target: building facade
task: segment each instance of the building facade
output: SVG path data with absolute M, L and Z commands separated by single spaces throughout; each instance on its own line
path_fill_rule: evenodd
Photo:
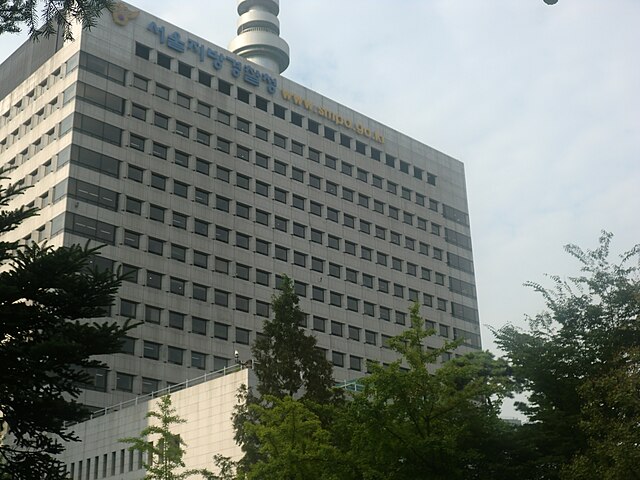
M 464 170 L 463 163 L 288 79 L 134 7 L 120 4 L 114 14 L 105 14 L 91 31 L 76 31 L 74 43 L 54 38 L 24 45 L 0 66 L 0 165 L 10 169 L 9 179 L 31 187 L 10 206 L 31 205 L 40 208 L 40 215 L 29 219 L 5 238 L 65 245 L 88 242 L 105 245 L 96 266 L 121 269 L 128 274 L 109 316 L 120 321 L 131 318 L 144 322 L 129 333 L 122 353 L 104 358 L 110 369 L 93 371 L 94 382 L 84 390 L 81 402 L 99 409 L 233 364 L 235 350 L 243 361 L 250 358 L 250 346 L 270 313 L 269 304 L 282 274 L 293 277 L 308 327 L 334 366 L 337 381 L 364 376 L 367 360 L 389 362 L 395 359 L 385 342 L 408 327 L 410 306 L 415 300 L 436 334 L 428 339 L 429 346 L 439 347 L 445 339 L 464 338 L 464 343 L 451 356 L 481 347 Z

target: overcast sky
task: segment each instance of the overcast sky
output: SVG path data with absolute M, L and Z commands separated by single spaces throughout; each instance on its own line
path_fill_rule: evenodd
M 553 7 L 538 0 L 281 0 L 281 33 L 291 47 L 291 64 L 285 76 L 465 162 L 483 342 L 487 348 L 494 348 L 488 325 L 499 327 L 509 322 L 524 324 L 524 314 L 535 314 L 544 307 L 539 296 L 521 285 L 528 280 L 545 282 L 543 274 L 575 275 L 578 266 L 563 250 L 563 244 L 572 243 L 595 248 L 601 228 L 615 233 L 613 250 L 620 253 L 640 241 L 640 78 L 640 0 L 561 0 Z M 236 0 L 137 0 L 133 4 L 225 48 L 236 33 Z M 0 36 L 0 63 L 25 39 L 20 36 Z

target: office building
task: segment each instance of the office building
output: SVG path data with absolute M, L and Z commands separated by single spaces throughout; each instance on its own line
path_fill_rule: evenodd
M 459 161 L 278 74 L 288 64 L 288 47 L 277 35 L 277 1 L 238 1 L 241 18 L 238 37 L 231 45 L 242 57 L 122 2 L 89 31 L 76 30 L 73 43 L 56 37 L 25 44 L 0 66 L 0 165 L 11 169 L 10 179 L 31 187 L 11 204 L 37 206 L 41 215 L 29 219 L 4 238 L 64 245 L 91 241 L 105 245 L 96 265 L 122 269 L 128 276 L 109 315 L 118 321 L 131 318 L 144 322 L 129 333 L 122 353 L 104 358 L 110 369 L 93 371 L 94 382 L 82 394 L 81 401 L 94 408 L 102 408 L 233 364 L 235 349 L 243 360 L 251 358 L 250 346 L 269 314 L 270 300 L 283 273 L 293 278 L 306 317 L 306 326 L 334 366 L 337 381 L 364 376 L 368 359 L 387 363 L 396 359 L 385 343 L 408 326 L 410 302 L 418 301 L 436 334 L 427 341 L 434 348 L 446 339 L 465 338 L 454 354 L 481 348 L 464 171 Z

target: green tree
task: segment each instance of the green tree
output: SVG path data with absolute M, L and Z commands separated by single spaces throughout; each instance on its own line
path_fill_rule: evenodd
M 637 393 L 633 396 L 638 369 L 636 348 L 640 343 L 640 286 L 637 263 L 640 245 L 623 255 L 618 263 L 609 262 L 611 234 L 603 232 L 598 249 L 586 251 L 572 244 L 564 248 L 580 262 L 582 274 L 565 280 L 552 275 L 553 289 L 534 283 L 527 284 L 545 297 L 547 310 L 530 319 L 528 332 L 508 325 L 495 332 L 498 344 L 505 352 L 513 366 L 515 376 L 529 397 L 517 407 L 531 420 L 520 430 L 528 443 L 531 454 L 523 466 L 522 478 L 638 478 L 638 469 L 620 459 L 638 458 L 638 429 L 624 424 L 639 425 Z M 589 455 L 601 455 L 598 459 L 588 460 Z
M 254 368 L 258 381 L 257 391 L 261 395 L 269 395 L 277 398 L 292 397 L 302 391 L 305 398 L 320 402 L 328 401 L 333 394 L 333 386 L 332 367 L 323 353 L 316 348 L 316 339 L 306 334 L 301 325 L 305 315 L 299 307 L 299 299 L 294 290 L 293 281 L 285 275 L 280 286 L 280 293 L 272 298 L 273 320 L 265 320 L 263 327 L 263 335 L 257 338 L 252 348 L 253 357 L 255 361 Z
M 47 37 L 60 29 L 65 39 L 73 40 L 71 29 L 74 20 L 80 21 L 85 29 L 95 25 L 98 18 L 105 8 L 111 9 L 114 3 L 110 0 L 16 0 L 0 0 L 0 35 L 4 33 L 16 33 L 27 27 L 29 34 L 36 38 L 43 36 Z
M 62 441 L 74 440 L 76 436 L 66 428 L 65 423 L 82 420 L 89 412 L 75 400 L 79 394 L 79 385 L 90 380 L 86 372 L 88 368 L 104 367 L 103 363 L 90 359 L 95 355 L 115 353 L 121 349 L 121 340 L 130 325 L 120 326 L 114 323 L 89 323 L 87 319 L 101 317 L 111 304 L 121 281 L 110 273 L 89 268 L 90 261 L 98 253 L 97 249 L 77 246 L 55 248 L 34 244 L 21 246 L 16 242 L 0 241 L 0 261 L 3 270 L 0 274 L 0 431 L 7 429 L 11 436 L 0 443 L 0 478 L 25 479 L 41 478 L 54 479 L 66 478 L 63 464 L 53 457 L 63 451 Z M 0 235 L 12 231 L 25 219 L 36 214 L 34 209 L 7 209 L 10 200 L 23 192 L 21 187 L 0 185 Z M 0 181 L 6 179 L 0 171 Z
M 401 355 L 409 369 L 403 369 L 401 359 L 388 366 L 371 365 L 372 374 L 362 380 L 364 392 L 353 394 L 353 402 L 347 402 L 346 413 L 335 423 L 341 449 L 349 452 L 352 462 L 357 465 L 364 479 L 441 479 L 500 478 L 491 455 L 503 453 L 497 440 L 506 425 L 497 417 L 503 398 L 511 393 L 512 386 L 506 362 L 494 359 L 489 352 L 477 352 L 449 361 L 433 372 L 431 366 L 436 363 L 440 355 L 456 347 L 459 342 L 447 342 L 439 349 L 431 350 L 424 347 L 424 339 L 433 334 L 433 330 L 425 330 L 423 321 L 419 314 L 419 305 L 415 304 L 411 310 L 411 327 L 390 341 L 390 347 Z
M 340 474 L 340 469 L 342 454 L 332 443 L 332 434 L 324 427 L 320 417 L 304 402 L 287 396 L 280 398 L 264 396 L 261 403 L 253 403 L 249 407 L 253 415 L 259 421 L 245 425 L 247 432 L 257 438 L 259 454 L 257 461 L 251 464 L 245 473 L 247 479 L 252 480 L 268 479 L 273 480 L 304 480 L 313 478 L 318 480 L 343 479 L 348 478 Z
M 143 466 L 146 470 L 145 480 L 181 480 L 195 475 L 199 475 L 210 479 L 215 478 L 211 472 L 205 469 L 187 469 L 177 473 L 178 469 L 184 469 L 185 465 L 183 460 L 186 444 L 178 434 L 174 434 L 171 430 L 172 426 L 187 422 L 177 415 L 175 407 L 173 409 L 170 394 L 161 397 L 158 407 L 160 412 L 151 411 L 146 414 L 145 418 L 153 418 L 159 421 L 159 425 L 150 425 L 144 428 L 137 437 L 122 438 L 118 441 L 131 444 L 128 450 L 142 452 L 147 457 L 143 462 Z

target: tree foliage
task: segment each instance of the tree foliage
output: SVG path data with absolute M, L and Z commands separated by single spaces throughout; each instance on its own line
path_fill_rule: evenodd
M 548 288 L 536 283 L 528 284 L 544 296 L 548 310 L 530 319 L 528 331 L 522 331 L 510 325 L 496 331 L 498 343 L 512 363 L 517 380 L 528 394 L 528 402 L 520 403 L 519 408 L 531 421 L 521 429 L 533 453 L 523 468 L 523 478 L 638 478 L 638 470 L 622 459 L 638 459 L 640 414 L 636 387 L 638 368 L 637 347 L 640 343 L 640 283 L 638 279 L 639 246 L 624 254 L 618 263 L 609 262 L 611 234 L 603 232 L 598 249 L 586 251 L 574 245 L 567 246 L 565 250 L 580 262 L 582 275 L 565 280 L 552 275 L 553 288 Z
M 347 403 L 347 413 L 341 422 L 340 430 L 349 433 L 342 438 L 348 442 L 345 447 L 360 470 L 364 479 L 409 479 L 422 478 L 439 479 L 498 478 L 490 468 L 492 459 L 487 450 L 495 455 L 495 438 L 504 425 L 498 416 L 502 400 L 512 389 L 508 367 L 504 361 L 495 360 L 489 352 L 472 353 L 448 362 L 434 372 L 430 368 L 441 354 L 454 348 L 458 342 L 446 342 L 440 349 L 430 350 L 424 346 L 424 338 L 433 334 L 433 330 L 425 330 L 423 321 L 419 315 L 419 305 L 415 304 L 411 310 L 411 328 L 391 340 L 391 348 L 400 354 L 409 369 L 404 369 L 400 359 L 388 366 L 373 365 L 371 375 L 363 379 L 364 391 L 353 395 L 353 401 Z
M 284 275 L 279 294 L 273 297 L 272 302 L 273 320 L 265 320 L 263 327 L 263 335 L 257 338 L 252 348 L 255 372 L 258 378 L 257 390 L 260 395 L 268 395 L 278 398 L 297 395 L 300 391 L 304 397 L 319 402 L 323 402 L 331 399 L 333 387 L 332 367 L 323 353 L 316 348 L 316 341 L 314 337 L 307 335 L 301 325 L 305 315 L 299 307 L 299 299 L 294 290 L 293 281 Z
M 141 452 L 145 455 L 142 462 L 146 472 L 144 480 L 180 480 L 197 475 L 207 478 L 215 478 L 211 472 L 205 469 L 185 469 L 185 464 L 183 460 L 186 444 L 178 434 L 174 434 L 171 430 L 172 426 L 187 422 L 179 416 L 172 404 L 170 395 L 165 395 L 159 400 L 159 412 L 151 411 L 144 417 L 156 419 L 159 423 L 155 425 L 149 425 L 142 430 L 138 437 L 121 438 L 120 442 L 132 444 L 128 450 Z
M 131 326 L 112 323 L 88 323 L 87 319 L 101 317 L 112 301 L 121 281 L 111 273 L 88 268 L 90 260 L 98 253 L 97 249 L 77 246 L 55 248 L 35 244 L 19 246 L 17 242 L 0 241 L 0 259 L 3 270 L 0 275 L 0 425 L 7 429 L 12 438 L 0 446 L 0 475 L 10 472 L 13 479 L 50 478 L 64 478 L 63 465 L 52 456 L 64 450 L 61 442 L 76 439 L 65 426 L 65 422 L 79 421 L 86 416 L 87 410 L 75 401 L 80 391 L 79 385 L 90 380 L 84 370 L 105 365 L 89 358 L 95 355 L 115 353 L 120 350 L 122 337 Z M 32 209 L 7 210 L 9 200 L 22 193 L 21 187 L 0 187 L 0 236 L 15 229 L 22 221 L 37 213 Z
M 111 9 L 113 5 L 113 0 L 0 0 L 0 34 L 21 32 L 23 28 L 27 28 L 28 32 L 36 38 L 42 36 L 47 37 L 61 30 L 65 39 L 73 40 L 73 36 L 71 30 L 74 20 L 79 21 L 85 29 L 95 25 L 98 18 L 102 13 L 104 9 Z

